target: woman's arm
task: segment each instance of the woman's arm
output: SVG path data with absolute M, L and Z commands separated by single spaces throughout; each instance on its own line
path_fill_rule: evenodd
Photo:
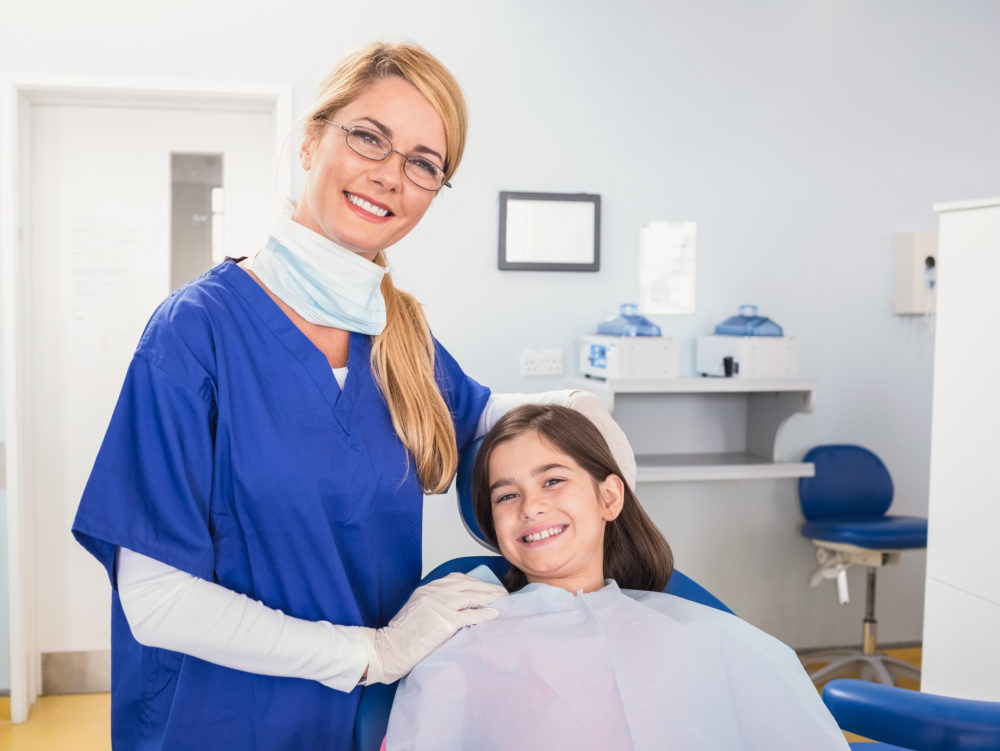
M 227 667 L 261 674 L 312 679 L 337 690 L 350 691 L 357 685 L 371 659 L 370 645 L 361 628 L 337 626 L 324 621 L 311 621 L 295 618 L 218 584 L 197 577 L 125 548 L 119 548 L 117 582 L 120 600 L 134 638 L 142 644 L 180 652 Z
M 461 627 L 496 618 L 496 611 L 485 606 L 507 593 L 501 588 L 464 576 L 446 578 L 417 589 L 390 624 L 382 629 L 336 625 L 323 621 L 309 621 L 293 617 L 225 587 L 197 577 L 130 550 L 118 548 L 117 586 L 124 613 L 136 640 L 145 645 L 180 652 L 230 668 L 268 675 L 312 679 L 339 691 L 350 691 L 364 679 L 366 683 L 393 682 Z

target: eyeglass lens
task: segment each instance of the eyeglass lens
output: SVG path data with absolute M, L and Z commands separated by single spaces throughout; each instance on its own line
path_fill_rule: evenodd
M 352 150 L 367 158 L 377 160 L 385 159 L 391 152 L 391 143 L 379 134 L 362 128 L 354 127 L 347 132 L 347 141 Z M 404 156 L 403 170 L 405 175 L 418 186 L 430 190 L 437 190 L 442 187 L 444 180 L 444 175 L 440 168 L 431 162 L 419 156 Z

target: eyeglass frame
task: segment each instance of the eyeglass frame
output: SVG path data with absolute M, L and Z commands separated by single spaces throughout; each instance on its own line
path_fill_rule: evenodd
M 436 189 L 424 187 L 412 179 L 405 170 L 405 164 L 411 160 L 407 155 L 393 148 L 391 140 L 383 135 L 363 126 L 354 126 L 348 127 L 325 118 L 319 118 L 329 124 L 341 128 L 345 133 L 345 142 L 351 151 L 366 159 L 373 161 L 384 161 L 390 157 L 392 153 L 398 153 L 403 159 L 402 172 L 409 181 L 417 187 L 430 192 L 439 192 L 442 187 L 452 188 L 451 183 L 444 178 L 440 187 Z M 361 153 L 352 147 L 348 139 L 351 133 L 356 130 L 360 130 L 371 133 L 385 140 L 389 145 L 389 151 L 380 159 L 374 158 Z M 433 165 L 439 169 L 445 174 L 444 168 Z

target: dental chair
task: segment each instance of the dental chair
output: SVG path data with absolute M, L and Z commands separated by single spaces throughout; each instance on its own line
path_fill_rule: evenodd
M 468 556 L 452 559 L 436 567 L 421 580 L 420 584 L 435 580 L 455 571 L 466 573 L 480 565 L 486 565 L 501 579 L 506 573 L 510 565 L 486 540 L 475 519 L 472 497 L 472 473 L 476 455 L 482 442 L 480 437 L 464 454 L 458 468 L 456 483 L 461 520 L 472 537 L 487 549 L 493 551 L 493 555 Z M 363 688 L 355 729 L 355 751 L 379 751 L 385 734 L 393 698 L 397 687 L 395 684 L 374 684 Z M 733 612 L 717 598 L 681 572 L 675 569 L 664 592 L 728 612 Z
M 828 663 L 809 674 L 815 684 L 850 673 L 892 686 L 897 675 L 919 679 L 919 669 L 905 662 L 878 652 L 876 646 L 875 589 L 877 568 L 898 562 L 901 550 L 927 548 L 927 522 L 926 518 L 886 515 L 894 494 L 891 477 L 883 462 L 871 450 L 855 445 L 822 445 L 811 448 L 802 461 L 815 464 L 815 477 L 800 479 L 798 489 L 801 508 L 806 520 L 800 532 L 817 546 L 816 555 L 819 565 L 810 582 L 814 587 L 827 578 L 836 579 L 840 604 L 849 602 L 846 570 L 854 564 L 867 567 L 866 600 L 861 649 L 833 650 L 804 653 L 800 655 L 804 665 Z
M 850 746 L 857 751 L 906 749 L 916 751 L 983 751 L 1000 749 L 1000 702 L 976 701 L 941 696 L 852 679 L 837 679 L 825 684 L 822 698 L 841 728 L 882 743 L 857 743 Z
M 882 743 L 850 743 L 853 751 L 979 751 L 1000 749 L 1000 703 L 957 700 L 852 679 L 840 679 L 828 682 L 823 694 L 823 699 L 841 728 Z M 355 751 L 379 751 L 384 738 L 396 685 L 375 684 L 363 688 L 355 731 Z M 480 544 L 492 551 L 477 524 L 472 508 L 471 474 L 480 439 L 462 457 L 456 481 L 461 519 L 469 532 Z M 499 554 L 455 558 L 440 565 L 425 576 L 421 583 L 436 579 L 454 571 L 468 572 L 479 565 L 486 565 L 500 578 L 505 574 L 509 565 Z M 681 572 L 675 570 L 665 592 L 728 612 L 733 612 L 710 593 Z

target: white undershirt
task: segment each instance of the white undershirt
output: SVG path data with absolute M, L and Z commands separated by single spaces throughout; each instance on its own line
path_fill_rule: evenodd
M 344 385 L 348 372 L 348 366 L 337 368 L 332 368 L 333 374 L 340 388 L 343 389 Z

